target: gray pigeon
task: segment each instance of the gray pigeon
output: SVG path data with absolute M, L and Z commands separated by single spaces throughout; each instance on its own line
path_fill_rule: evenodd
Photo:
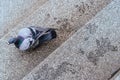
M 10 44 L 14 44 L 17 48 L 23 51 L 27 50 L 31 48 L 36 48 L 40 46 L 41 44 L 45 42 L 53 39 L 57 37 L 57 35 L 55 29 L 51 28 L 44 28 L 31 26 L 31 27 L 24 28 L 20 30 L 17 37 L 9 39 L 8 43 Z

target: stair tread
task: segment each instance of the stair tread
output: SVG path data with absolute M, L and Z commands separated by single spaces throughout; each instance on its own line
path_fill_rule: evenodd
M 13 1 L 15 0 L 9 0 L 5 1 L 1 0 L 0 2 L 1 4 L 0 9 L 1 11 L 0 15 L 2 15 L 0 19 L 0 38 L 2 37 L 13 28 L 20 22 L 29 16 L 36 10 L 46 2 L 49 0 L 19 0 Z

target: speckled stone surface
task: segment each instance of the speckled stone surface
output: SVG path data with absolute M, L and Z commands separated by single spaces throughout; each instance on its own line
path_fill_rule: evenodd
M 22 21 L 30 15 L 32 14 L 41 6 L 46 2 L 49 0 L 0 0 L 0 16 L 1 14 L 0 19 L 0 39 L 5 34 L 11 29 L 15 27 L 18 23 Z
M 34 12 L 34 7 L 33 9 L 33 13 L 27 15 L 27 17 L 25 16 L 18 22 L 15 21 L 15 23 L 11 24 L 16 26 L 7 26 L 8 30 L 6 30 L 4 34 L 0 39 L 0 80 L 19 80 L 25 76 L 27 74 L 35 67 L 39 64 L 64 42 L 66 40 L 80 28 L 93 17 L 112 0 L 104 0 L 106 1 L 100 0 L 48 0 L 50 1 L 46 1 L 41 7 L 39 4 L 35 6 L 39 7 Z M 20 29 L 28 26 L 33 26 L 52 27 L 57 28 L 58 37 L 54 40 L 46 43 L 41 46 L 41 47 L 33 51 L 23 52 L 21 52 L 18 50 L 12 45 L 11 46 L 7 45 L 7 41 L 9 38 L 9 37 L 14 35 L 15 36 L 19 30 Z M 66 63 L 62 63 L 65 64 L 66 66 Z M 29 12 L 29 9 L 28 10 Z M 87 38 L 86 39 L 87 41 Z
M 27 75 L 21 80 L 108 80 L 112 77 L 114 72 L 120 68 L 120 23 L 120 0 L 113 0 L 112 3 L 107 6 L 107 7 L 97 14 L 97 16 L 95 17 L 88 23 L 83 27 L 80 29 L 70 38 L 63 44 L 50 55 L 34 69 Z

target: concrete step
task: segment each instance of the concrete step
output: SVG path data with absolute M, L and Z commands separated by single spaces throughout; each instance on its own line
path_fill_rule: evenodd
M 51 54 L 35 68 L 27 75 L 21 80 L 110 80 L 110 78 L 114 72 L 120 68 L 120 23 L 120 0 L 113 0 L 111 4 L 110 4 L 100 12 L 90 21 L 83 27 L 80 29 L 71 37 L 63 44 Z
M 10 27 L 8 32 L 0 39 L 0 48 L 1 46 L 0 53 L 0 65 L 3 65 L 1 66 L 0 67 L 0 79 L 3 80 L 19 80 L 25 76 L 27 74 L 36 66 L 40 63 L 50 54 L 57 48 L 67 39 L 78 29 L 87 22 L 99 11 L 108 4 L 111 0 L 104 0 L 106 1 L 100 0 L 49 0 L 43 5 L 39 8 L 32 14 L 14 27 Z M 25 52 L 21 52 L 17 50 L 14 46 L 10 46 L 6 43 L 10 36 L 15 36 L 19 30 L 20 29 L 28 26 L 36 26 L 51 27 L 58 28 L 57 34 L 58 32 L 58 37 L 57 39 L 43 45 L 38 49 L 34 51 Z
M 9 33 L 10 28 L 14 28 L 18 23 L 22 21 L 27 17 L 32 14 L 32 13 L 46 2 L 49 0 L 4 0 L 6 1 L 0 0 L 0 8 L 1 12 L 0 10 L 0 15 L 2 15 L 0 18 L 0 38 L 5 35 L 8 31 Z
M 101 0 L 86 0 L 72 1 L 74 0 L 66 1 L 59 1 L 58 0 L 54 1 L 50 0 L 42 6 L 26 18 L 26 16 L 24 20 L 22 20 L 15 25 L 16 26 L 12 26 L 10 27 L 9 25 L 9 30 L 16 31 L 17 33 L 16 29 L 18 29 L 18 30 L 23 27 L 34 25 L 39 26 L 46 26 L 55 27 L 59 28 L 58 27 L 62 28 L 66 25 L 71 27 L 69 28 L 73 28 L 74 23 L 76 23 L 76 25 L 78 25 L 78 23 L 81 27 L 82 26 L 94 16 L 95 16 L 97 12 L 98 12 L 103 8 L 110 2 L 112 1 L 110 0 L 103 1 Z M 10 34 L 12 32 L 10 31 L 3 31 L 5 32 L 3 37 L 1 38 L 3 38 Z M 79 26 L 74 26 L 76 27 L 74 28 L 78 27 Z M 64 8 L 65 5 L 66 8 Z M 10 24 L 13 25 L 15 24 Z M 66 28 L 69 29 L 68 27 Z M 61 5 L 62 7 L 60 7 Z

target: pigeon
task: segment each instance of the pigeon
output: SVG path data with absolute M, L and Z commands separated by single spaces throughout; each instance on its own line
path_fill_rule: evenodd
M 32 26 L 30 27 L 23 28 L 18 32 L 18 36 L 16 37 L 11 38 L 8 40 L 8 44 L 14 44 L 16 48 L 17 48 L 22 51 L 25 51 L 31 49 L 29 48 L 34 48 L 34 49 L 38 47 L 43 43 L 47 41 L 49 41 L 56 38 L 57 36 L 56 32 L 54 28 L 48 28 L 36 27 Z

